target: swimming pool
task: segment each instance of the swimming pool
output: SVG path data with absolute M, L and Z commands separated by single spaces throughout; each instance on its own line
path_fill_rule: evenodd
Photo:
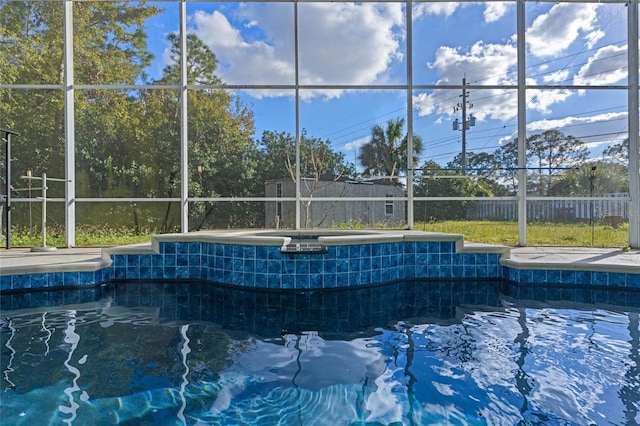
M 162 425 L 185 424 L 339 425 L 354 424 L 602 424 L 640 424 L 640 292 L 632 289 L 615 291 L 587 286 L 521 286 L 498 281 L 446 281 L 416 280 L 346 289 L 283 291 L 241 288 L 194 282 L 113 283 L 88 289 L 3 295 L 0 358 L 3 380 L 0 418 L 7 424 L 129 424 Z

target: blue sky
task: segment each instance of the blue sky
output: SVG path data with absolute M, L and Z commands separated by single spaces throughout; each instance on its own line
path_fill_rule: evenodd
M 515 2 L 466 3 L 460 2 L 436 3 L 413 3 L 413 85 L 437 85 L 443 88 L 414 89 L 414 132 L 422 137 L 424 147 L 421 162 L 430 158 L 444 165 L 461 151 L 461 134 L 452 130 L 452 122 L 461 115 L 453 109 L 460 100 L 461 91 L 445 85 L 460 85 L 464 76 L 471 85 L 513 85 L 516 81 L 516 37 Z M 299 4 L 300 83 L 314 85 L 380 85 L 407 84 L 407 47 L 404 5 L 399 3 L 303 3 Z M 530 2 L 526 4 L 527 80 L 532 85 L 624 85 L 627 81 L 626 8 L 624 4 Z M 219 74 L 227 84 L 278 85 L 294 83 L 293 3 L 187 3 L 188 31 L 195 33 L 211 47 L 219 59 Z M 330 140 L 335 150 L 343 152 L 347 161 L 353 161 L 358 147 L 367 141 L 373 126 L 406 115 L 406 93 L 401 90 L 360 90 L 324 89 L 301 90 L 300 125 L 311 136 Z M 598 157 L 604 147 L 627 137 L 627 95 L 625 90 L 528 90 L 527 95 L 528 132 L 537 133 L 553 127 L 587 142 L 593 157 Z M 467 151 L 490 151 L 516 136 L 516 90 L 487 87 L 469 89 L 470 112 L 477 118 L 476 126 L 467 132 Z M 295 132 L 295 107 L 292 90 L 272 88 L 244 90 L 236 92 L 256 113 L 256 139 L 266 130 Z M 178 30 L 178 9 L 175 3 L 159 3 L 166 13 L 149 21 L 150 46 L 156 57 L 150 74 L 155 77 L 166 64 L 166 33 Z

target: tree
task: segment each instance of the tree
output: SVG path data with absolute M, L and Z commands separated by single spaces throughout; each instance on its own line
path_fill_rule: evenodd
M 300 184 L 304 186 L 305 193 L 311 197 L 322 187 L 333 183 L 345 176 L 353 175 L 355 171 L 353 165 L 344 163 L 344 154 L 336 153 L 331 147 L 330 141 L 307 136 L 307 131 L 303 130 L 300 139 L 300 175 L 303 179 Z M 261 157 L 260 165 L 262 184 L 268 180 L 288 178 L 296 182 L 296 145 L 295 138 L 286 132 L 279 132 L 265 131 L 259 141 Z M 312 201 L 303 201 L 302 206 L 306 212 L 305 217 L 307 221 L 303 226 L 309 226 L 309 212 Z M 332 209 L 327 209 L 325 216 L 326 218 Z M 320 219 L 320 225 L 324 219 Z
M 254 128 L 253 112 L 230 92 L 221 88 L 190 90 L 188 99 L 189 195 L 200 197 L 238 197 L 256 195 L 257 148 L 253 140 Z M 169 151 L 179 149 L 179 129 L 175 121 L 167 121 L 166 117 L 176 117 L 179 109 L 179 98 L 173 90 L 153 90 L 144 96 L 147 114 L 157 119 L 148 119 L 150 137 L 148 151 L 169 170 L 178 165 L 174 160 L 177 156 L 166 156 Z M 190 212 L 194 230 L 209 227 L 250 227 L 259 226 L 264 216 L 263 211 L 248 203 L 203 203 L 191 203 Z M 221 79 L 214 74 L 217 69 L 217 59 L 213 51 L 193 33 L 187 36 L 187 75 L 189 84 L 222 85 Z M 164 70 L 160 84 L 177 84 L 179 80 L 180 39 L 173 33 L 169 38 L 171 45 L 170 64 Z
M 373 126 L 371 140 L 366 144 L 362 146 L 358 159 L 364 168 L 363 174 L 366 176 L 389 176 L 393 177 L 398 175 L 398 169 L 407 168 L 408 160 L 408 135 L 403 136 L 405 121 L 403 117 L 397 119 L 388 121 L 385 128 L 379 125 Z M 413 135 L 412 139 L 413 145 L 413 162 L 417 163 L 419 155 L 422 151 L 422 139 L 417 135 Z
M 572 167 L 577 167 L 587 159 L 589 152 L 582 141 L 573 136 L 567 136 L 557 130 L 554 129 L 545 131 L 541 134 L 536 134 L 527 138 L 527 152 L 528 160 L 538 168 L 539 177 L 538 188 L 539 195 L 549 195 L 553 184 L 553 177 L 562 173 L 564 169 Z M 546 177 L 542 172 L 546 170 Z
M 610 159 L 610 161 L 628 165 L 629 157 L 629 138 L 623 139 L 623 141 L 609 146 L 603 150 L 603 157 Z
M 116 2 L 110 3 L 74 3 L 74 30 L 75 82 L 84 84 L 133 83 L 142 75 L 144 69 L 150 62 L 151 56 L 146 49 L 145 19 L 159 13 L 159 8 L 141 3 Z M 17 84 L 30 84 L 39 83 L 62 84 L 63 58 L 63 4 L 55 2 L 3 2 L 0 6 L 0 77 L 2 83 Z M 46 172 L 51 176 L 64 177 L 64 141 L 63 96 L 58 90 L 4 90 L 1 95 L 0 104 L 9 105 L 2 113 L 0 125 L 18 130 L 21 135 L 14 148 L 16 154 L 14 169 L 20 173 L 30 167 L 36 175 Z M 119 95 L 117 91 L 105 91 L 77 90 L 76 105 L 79 112 L 84 108 L 95 107 L 98 103 Z M 76 140 L 82 142 L 84 135 L 81 128 L 76 130 Z M 117 102 L 109 105 L 112 111 L 118 106 Z M 91 115 L 101 117 L 101 110 Z M 109 124 L 109 115 L 104 119 Z M 108 128 L 107 123 L 99 128 Z
M 550 191 L 550 195 L 555 196 L 589 196 L 594 194 L 599 195 L 628 192 L 628 188 L 627 167 L 621 164 L 603 161 L 591 161 L 586 163 L 581 167 L 575 169 L 567 170 L 555 179 Z

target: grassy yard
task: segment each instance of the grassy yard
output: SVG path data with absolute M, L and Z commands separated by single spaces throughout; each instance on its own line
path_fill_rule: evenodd
M 628 247 L 628 223 L 615 228 L 599 224 L 593 227 L 593 243 L 591 225 L 582 224 L 530 223 L 527 227 L 527 246 L 571 246 L 621 248 Z M 462 234 L 466 241 L 514 246 L 518 244 L 517 233 L 517 222 L 473 221 L 446 221 L 442 222 L 416 222 L 414 229 L 435 232 Z M 114 229 L 99 227 L 84 227 L 76 229 L 76 247 L 101 247 L 150 242 L 152 232 L 148 231 L 138 234 L 127 228 Z M 13 229 L 11 241 L 13 247 L 26 247 L 41 246 L 42 242 L 39 230 L 30 232 L 26 229 Z M 47 246 L 65 247 L 64 229 L 48 228 Z M 6 244 L 3 237 L 2 248 Z
M 597 224 L 593 228 L 588 224 L 528 223 L 527 228 L 527 246 L 571 246 L 621 248 L 627 247 L 629 243 L 628 224 L 624 224 L 616 228 L 607 225 Z M 514 246 L 518 244 L 518 227 L 517 222 L 471 221 L 446 221 L 440 222 L 426 223 L 422 222 L 415 225 L 414 229 L 435 232 L 464 234 L 466 241 Z

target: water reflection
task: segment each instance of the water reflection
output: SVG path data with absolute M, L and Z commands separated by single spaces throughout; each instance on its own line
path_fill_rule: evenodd
M 634 424 L 640 423 L 640 328 L 637 308 L 600 307 L 558 301 L 549 303 L 506 297 L 499 283 L 464 283 L 410 282 L 353 291 L 279 294 L 188 284 L 187 292 L 178 284 L 104 286 L 94 299 L 82 304 L 2 311 L 0 367 L 3 371 L 2 416 L 10 424 L 222 424 L 254 423 L 267 424 L 348 424 L 354 422 L 413 424 L 471 423 L 486 424 L 593 423 Z

